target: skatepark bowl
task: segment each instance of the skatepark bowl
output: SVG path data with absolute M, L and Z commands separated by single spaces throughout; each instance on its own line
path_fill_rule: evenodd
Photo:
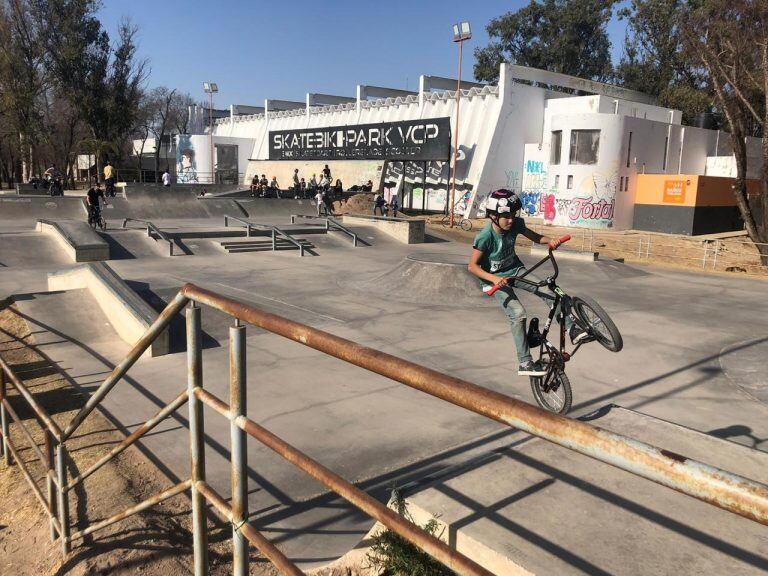
M 249 324 L 493 420 L 521 430 L 764 525 L 768 525 L 768 486 L 584 422 L 562 417 L 501 394 L 254 307 L 187 283 L 62 431 L 4 360 L 0 359 L 0 415 L 2 423 L 2 452 L 7 464 L 17 463 L 50 520 L 52 540 L 58 540 L 65 558 L 73 542 L 188 490 L 192 501 L 194 573 L 201 576 L 208 573 L 206 507 L 210 503 L 221 518 L 233 525 L 233 574 L 248 574 L 248 543 L 255 545 L 283 574 L 303 574 L 290 560 L 248 521 L 246 442 L 250 436 L 362 511 L 461 575 L 487 575 L 493 573 L 450 547 L 250 419 L 246 412 L 246 369 L 245 324 Z M 169 324 L 186 306 L 188 385 L 171 401 L 95 464 L 74 478 L 67 479 L 67 441 Z M 191 465 L 190 477 L 140 503 L 77 532 L 70 532 L 69 493 L 79 484 L 183 406 L 188 403 Z M 201 305 L 217 309 L 235 320 L 229 331 L 229 404 L 204 389 Z M 203 407 L 209 407 L 229 421 L 231 434 L 230 469 L 232 485 L 231 504 L 206 482 Z M 46 495 L 35 482 L 9 433 L 10 421 L 15 422 L 46 469 Z M 8 383 L 15 388 L 34 413 L 44 433 L 45 443 L 41 450 L 5 395 Z

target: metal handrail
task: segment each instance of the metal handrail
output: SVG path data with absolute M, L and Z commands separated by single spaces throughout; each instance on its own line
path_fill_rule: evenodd
M 258 223 L 254 223 L 242 218 L 233 216 L 224 215 L 225 227 L 229 227 L 229 220 L 234 220 L 242 223 L 247 230 L 246 235 L 247 237 L 251 237 L 251 228 L 266 230 L 271 231 L 272 249 L 274 252 L 277 248 L 276 237 L 279 235 L 298 248 L 300 256 L 304 257 L 304 245 L 288 233 L 276 226 Z
M 154 224 L 152 222 L 145 220 L 133 218 L 123 218 L 122 228 L 125 229 L 128 222 L 138 222 L 146 225 L 148 237 L 152 238 L 151 232 L 153 232 L 161 239 L 169 243 L 169 255 L 174 256 L 174 245 L 173 241 Z
M 49 481 L 49 495 L 46 499 L 19 458 L 8 431 L 7 414 L 15 417 L 5 396 L 5 374 L 14 386 L 19 381 L 10 367 L 0 359 L 0 410 L 3 454 L 15 458 L 51 520 L 52 539 L 59 535 L 64 555 L 68 553 L 71 542 L 190 489 L 192 502 L 195 575 L 207 574 L 207 536 L 205 520 L 206 502 L 233 525 L 234 574 L 247 573 L 247 541 L 251 542 L 286 574 L 302 573 L 248 522 L 245 438 L 248 434 L 378 521 L 460 574 L 489 575 L 488 571 L 408 521 L 249 418 L 245 412 L 246 377 L 245 372 L 245 322 L 396 381 L 486 417 L 511 426 L 768 526 L 768 486 L 763 484 L 601 428 L 544 411 L 539 408 L 408 361 L 264 311 L 237 300 L 187 283 L 59 436 L 56 448 L 56 483 Z M 98 462 L 67 484 L 65 442 L 187 303 L 188 388 Z M 189 407 L 191 466 L 192 477 L 107 519 L 70 535 L 68 492 L 182 406 L 186 402 Z M 203 389 L 201 310 L 195 303 L 207 305 L 237 319 L 236 325 L 230 328 L 230 404 Z M 203 405 L 207 405 L 230 421 L 231 433 L 232 502 L 230 507 L 205 481 Z M 46 450 L 51 455 L 54 435 L 41 418 L 47 437 Z
M 320 216 L 306 215 L 296 214 L 291 216 L 291 224 L 294 224 L 296 218 L 315 219 L 324 221 L 326 226 L 326 231 L 330 230 L 333 225 L 334 230 L 344 232 L 352 238 L 353 246 L 357 248 L 357 242 L 358 238 L 357 234 L 348 229 L 332 217 L 328 216 L 324 217 Z

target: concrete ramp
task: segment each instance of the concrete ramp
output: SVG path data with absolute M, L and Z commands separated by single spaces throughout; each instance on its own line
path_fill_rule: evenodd
M 424 489 L 406 495 L 414 520 L 423 525 L 436 515 L 444 528 L 444 538 L 455 548 L 498 575 L 523 574 L 620 574 L 624 575 L 669 574 L 686 575 L 715 574 L 764 575 L 768 569 L 768 540 L 765 527 L 654 483 L 540 439 L 528 436 L 465 464 Z M 621 407 L 609 406 L 590 419 L 593 424 L 764 483 L 768 482 L 768 454 Z
M 351 287 L 359 291 L 419 304 L 454 306 L 498 306 L 492 299 L 484 295 L 478 280 L 467 271 L 468 256 L 464 253 L 424 253 L 410 254 L 393 268 L 366 280 L 352 283 Z
M 20 196 L 0 196 L 0 221 L 29 222 L 30 227 L 34 227 L 35 222 L 39 218 L 58 220 L 66 219 L 83 220 L 87 219 L 87 212 L 81 197 Z
M 124 280 L 110 267 L 105 263 L 83 265 L 77 268 L 52 274 L 48 278 L 48 286 L 50 291 L 87 289 L 93 295 L 115 331 L 125 343 L 131 346 L 135 345 L 159 315 L 128 286 Z M 153 357 L 169 353 L 169 338 L 167 328 L 154 341 L 143 355 Z M 94 332 L 99 332 L 103 327 L 92 326 Z
M 195 219 L 221 217 L 226 214 L 241 216 L 249 215 L 234 199 L 198 198 L 192 190 L 157 187 L 155 188 L 125 189 L 125 198 L 114 197 L 109 199 L 109 204 L 104 208 L 103 213 L 108 220 L 113 219 L 134 218 L 148 220 L 175 219 Z

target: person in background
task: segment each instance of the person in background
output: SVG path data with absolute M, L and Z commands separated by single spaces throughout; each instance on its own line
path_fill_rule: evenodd
M 171 178 L 168 167 L 166 167 L 162 175 L 162 183 L 164 187 L 170 187 L 171 183 Z
M 295 169 L 293 176 L 293 183 L 294 193 L 298 193 L 300 188 L 300 184 L 299 169 Z
M 262 173 L 261 178 L 258 182 L 259 186 L 259 190 L 261 194 L 261 196 L 264 196 L 269 186 L 269 182 L 264 173 L 263 175 Z
M 368 180 L 367 183 L 362 186 L 361 189 L 364 192 L 371 192 L 373 189 L 373 184 L 371 180 Z
M 307 185 L 304 178 L 301 178 L 299 185 L 299 190 L 298 195 L 297 197 L 301 198 L 305 198 L 306 193 L 307 189 Z
M 104 177 L 106 188 L 106 196 L 115 196 L 115 171 L 110 161 L 107 162 L 103 169 Z
M 255 196 L 256 194 L 259 190 L 259 181 L 258 174 L 255 174 L 252 179 L 250 187 L 250 192 L 251 196 Z
M 341 180 L 337 179 L 334 186 L 334 190 L 336 197 L 341 197 L 343 193 L 343 185 Z
M 325 196 L 322 190 L 316 187 L 316 192 L 314 198 L 316 201 L 317 216 L 320 217 L 322 213 L 325 208 L 324 197 Z
M 322 171 L 322 172 L 325 177 L 329 182 L 330 184 L 331 178 L 331 171 L 327 163 Z
M 377 192 L 374 197 L 374 203 L 373 212 L 374 216 L 379 212 L 381 216 L 384 216 L 384 211 L 385 201 L 383 195 L 379 192 Z
M 322 191 L 327 191 L 330 185 L 330 182 L 328 178 L 323 174 L 320 180 L 319 185 L 320 189 L 324 190 Z
M 391 200 L 389 205 L 392 213 L 391 216 L 396 219 L 399 208 L 399 199 L 397 195 L 394 195 Z
M 314 193 L 318 187 L 318 182 L 316 176 L 316 174 L 312 174 L 312 176 L 309 182 L 309 188 L 312 193 Z

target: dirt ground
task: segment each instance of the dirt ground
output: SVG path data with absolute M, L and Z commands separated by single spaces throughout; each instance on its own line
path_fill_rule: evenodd
M 757 247 L 744 235 L 728 235 L 697 237 L 635 231 L 590 230 L 586 229 L 544 225 L 534 221 L 527 221 L 528 227 L 540 233 L 556 237 L 570 234 L 573 238 L 560 249 L 598 252 L 601 259 L 615 259 L 637 263 L 645 263 L 697 271 L 768 277 L 768 267 L 761 266 Z M 488 223 L 486 219 L 472 219 L 472 230 L 466 231 L 456 228 L 451 229 L 441 225 L 442 215 L 426 217 L 428 230 L 451 239 L 470 244 L 477 232 Z M 521 237 L 517 242 L 522 246 L 529 246 L 531 242 Z
M 6 466 L 3 461 L 0 465 L 0 574 L 29 575 L 123 575 L 140 573 L 152 576 L 174 576 L 191 574 L 192 561 L 189 500 L 185 492 L 147 511 L 128 518 L 73 544 L 72 553 L 63 561 L 59 543 L 50 541 L 48 517 L 29 487 L 18 465 Z M 72 492 L 70 507 L 73 532 L 91 523 L 108 517 L 168 488 L 171 484 L 138 449 L 131 447 L 92 476 Z M 0 354 L 62 429 L 87 399 L 66 380 L 36 346 L 26 324 L 11 307 L 5 306 L 0 311 Z M 96 410 L 84 422 L 67 445 L 74 462 L 69 472 L 84 471 L 113 448 L 124 437 Z M 210 573 L 216 575 L 231 574 L 231 527 L 211 518 L 209 540 Z M 11 424 L 10 437 L 44 494 L 46 489 L 43 468 L 23 436 L 18 424 Z M 42 444 L 40 428 L 13 387 L 9 384 L 8 399 L 37 442 Z M 277 573 L 252 547 L 251 574 L 272 575 Z

